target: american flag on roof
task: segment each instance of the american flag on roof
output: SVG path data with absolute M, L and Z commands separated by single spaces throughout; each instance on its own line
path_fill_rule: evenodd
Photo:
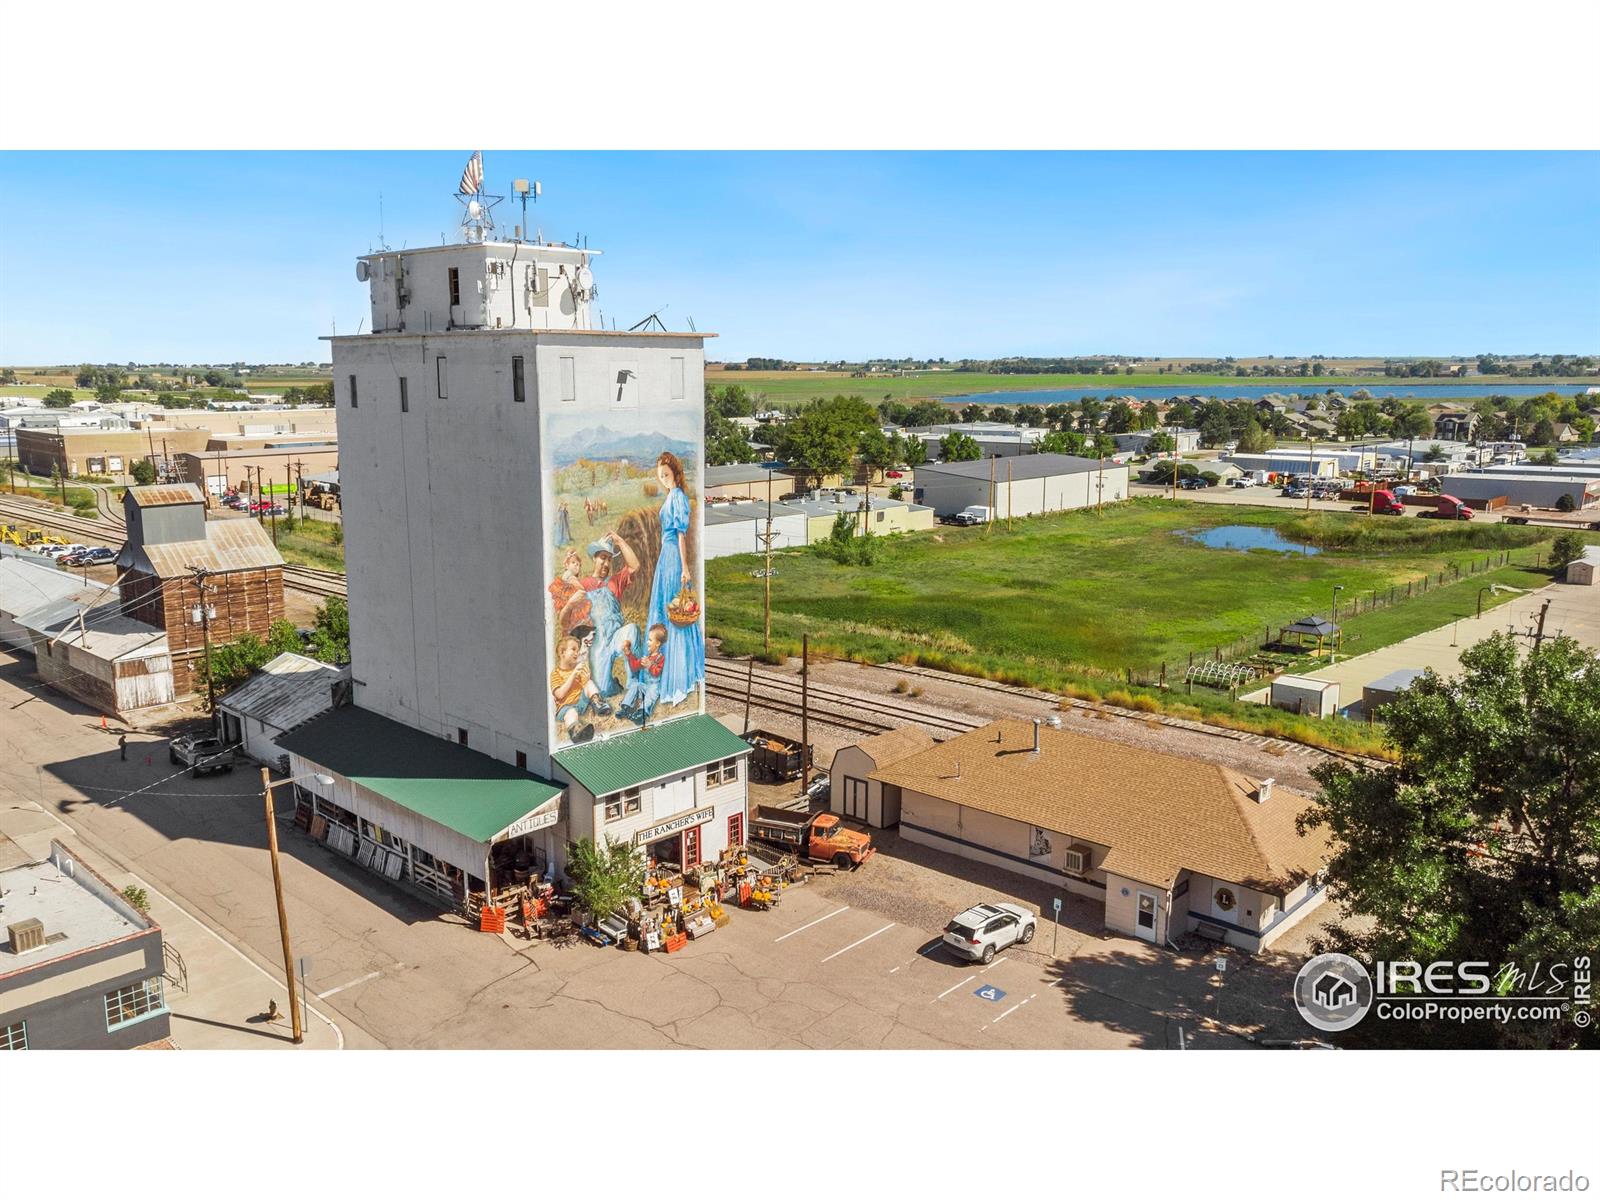
M 471 156 L 463 172 L 458 188 L 458 192 L 465 195 L 476 194 L 481 188 L 483 180 L 483 168 L 481 150 Z

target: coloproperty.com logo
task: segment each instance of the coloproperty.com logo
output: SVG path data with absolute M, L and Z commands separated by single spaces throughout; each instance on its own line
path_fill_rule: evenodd
M 1552 963 L 1516 964 L 1441 961 L 1426 964 L 1408 961 L 1377 961 L 1371 968 L 1349 955 L 1325 952 L 1309 960 L 1298 973 L 1293 986 L 1294 1001 L 1305 1021 L 1324 1032 L 1340 1032 L 1353 1027 L 1370 1014 L 1381 1020 L 1472 1022 L 1553 1021 L 1569 1020 L 1580 1029 L 1592 1022 L 1592 973 L 1589 955 Z

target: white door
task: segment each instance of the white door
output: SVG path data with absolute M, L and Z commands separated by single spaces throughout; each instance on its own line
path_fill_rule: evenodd
M 1137 936 L 1146 941 L 1154 943 L 1157 939 L 1158 901 L 1154 894 L 1138 890 L 1136 894 L 1136 911 L 1135 932 Z
M 868 781 L 847 776 L 843 779 L 843 814 L 847 817 L 865 822 L 868 818 Z

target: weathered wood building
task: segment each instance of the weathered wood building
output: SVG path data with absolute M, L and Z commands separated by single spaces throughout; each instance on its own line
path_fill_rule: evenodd
M 257 522 L 243 519 L 205 520 L 205 501 L 195 484 L 129 487 L 124 502 L 128 536 L 117 560 L 127 615 L 165 631 L 171 655 L 174 687 L 178 695 L 191 694 L 199 685 L 199 668 L 204 658 L 205 633 L 198 606 L 205 604 L 212 646 L 230 642 L 247 633 L 266 639 L 271 623 L 285 616 L 281 556 Z

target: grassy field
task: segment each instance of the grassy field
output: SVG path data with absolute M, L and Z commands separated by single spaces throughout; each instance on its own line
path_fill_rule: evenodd
M 1474 377 L 1469 380 L 1401 380 L 1379 376 L 1267 377 L 1241 378 L 1217 375 L 1140 373 L 1114 376 L 1081 374 L 1023 375 L 958 372 L 925 372 L 899 377 L 853 377 L 846 371 L 727 371 L 707 369 L 706 381 L 716 387 L 737 383 L 766 397 L 769 402 L 785 407 L 839 394 L 858 394 L 875 403 L 885 397 L 901 401 L 999 391 L 1046 390 L 1073 387 L 1097 388 L 1102 396 L 1137 386 L 1169 387 L 1174 394 L 1233 385 L 1279 387 L 1287 391 L 1368 388 L 1376 392 L 1384 386 L 1481 385 L 1486 396 L 1498 385 L 1545 384 L 1545 380 L 1502 377 Z M 1555 388 L 1570 382 L 1551 379 L 1548 386 Z
M 1531 569 L 1533 555 L 1551 536 L 1550 531 L 1498 525 L 1380 521 L 1363 517 L 1133 500 L 1097 515 L 1091 510 L 1033 518 L 1006 529 L 952 529 L 885 539 L 871 567 L 844 566 L 804 549 L 780 555 L 773 590 L 774 651 L 796 655 L 801 632 L 810 634 L 814 652 L 869 661 L 917 663 L 1088 698 L 1201 715 L 1203 720 L 1371 750 L 1380 735 L 1231 703 L 1225 695 L 1165 696 L 1128 686 L 1128 677 L 1153 681 L 1166 663 L 1169 680 L 1179 680 L 1191 654 L 1209 657 L 1215 648 L 1258 643 L 1266 633 L 1307 614 L 1328 615 L 1333 585 L 1343 585 L 1341 616 L 1353 652 L 1370 650 L 1474 612 L 1479 588 L 1492 581 L 1528 589 L 1548 581 L 1549 573 Z M 708 562 L 708 632 L 732 655 L 762 652 L 762 588 L 755 556 L 734 556 Z M 1185 534 L 1221 525 L 1269 526 L 1322 547 L 1315 555 L 1210 549 Z M 1358 612 L 1374 593 L 1386 601 L 1395 587 L 1395 604 Z M 1518 564 L 1474 571 L 1509 550 Z M 1486 608 L 1512 598 L 1505 593 L 1484 599 Z
M 277 522 L 277 544 L 280 553 L 287 563 L 343 572 L 345 568 L 343 541 L 343 529 L 341 523 L 313 520 L 298 521 L 292 518 L 279 518 Z M 265 526 L 270 532 L 271 524 L 270 519 Z

